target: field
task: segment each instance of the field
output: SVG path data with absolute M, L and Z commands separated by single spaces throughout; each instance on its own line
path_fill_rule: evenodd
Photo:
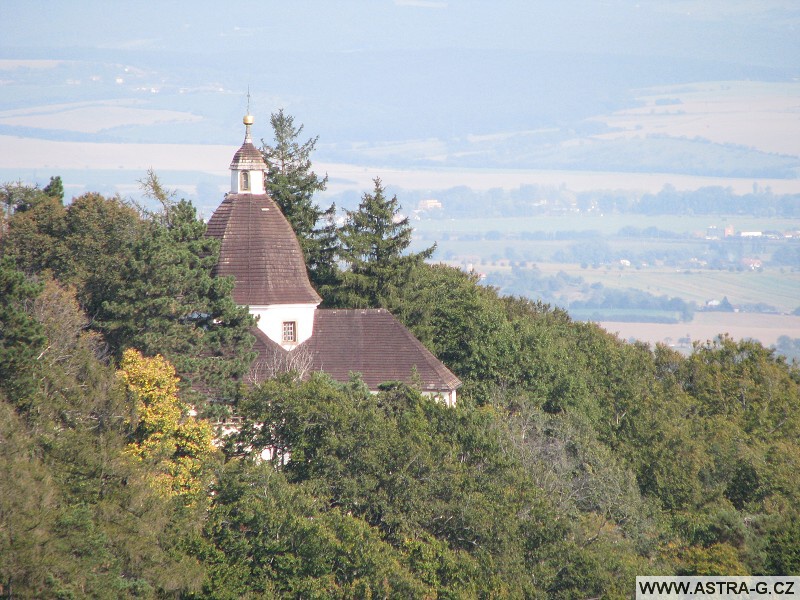
M 502 234 L 514 234 L 539 231 L 550 233 L 561 231 L 596 231 L 605 235 L 613 235 L 625 227 L 636 227 L 642 229 L 653 227 L 663 230 L 678 233 L 696 233 L 702 236 L 710 225 L 721 227 L 732 224 L 738 230 L 786 230 L 800 228 L 800 223 L 794 219 L 761 218 L 744 215 L 726 216 L 689 215 L 685 216 L 662 215 L 652 216 L 629 214 L 604 215 L 588 214 L 577 214 L 566 216 L 538 216 L 510 218 L 453 219 L 445 220 L 429 219 L 414 222 L 415 231 L 421 235 L 439 235 L 441 240 L 442 234 L 483 233 L 496 230 Z
M 702 306 L 708 301 L 726 298 L 734 305 L 763 303 L 773 306 L 784 314 L 768 314 L 741 312 L 695 312 L 692 321 L 666 324 L 645 321 L 655 318 L 670 318 L 679 321 L 679 313 L 636 310 L 602 310 L 605 320 L 618 315 L 619 321 L 604 320 L 599 322 L 608 332 L 617 333 L 624 339 L 637 339 L 653 343 L 660 342 L 689 349 L 690 345 L 684 339 L 703 342 L 725 332 L 736 339 L 754 338 L 766 345 L 774 344 L 781 335 L 800 339 L 800 317 L 786 314 L 800 307 L 800 270 L 726 271 L 700 270 L 679 270 L 655 267 L 644 269 L 622 268 L 582 268 L 575 264 L 537 263 L 536 267 L 541 275 L 555 275 L 560 272 L 581 278 L 587 286 L 598 283 L 609 289 L 637 289 L 659 296 L 676 297 Z M 594 309 L 569 310 L 574 318 L 593 320 Z M 491 273 L 492 266 L 479 264 L 473 267 L 480 272 Z
M 767 269 L 759 271 L 678 270 L 660 267 L 652 267 L 639 269 L 615 267 L 583 268 L 573 263 L 536 263 L 535 268 L 544 276 L 562 273 L 582 278 L 587 286 L 598 282 L 607 288 L 643 290 L 657 296 L 677 297 L 701 306 L 710 300 L 720 300 L 726 296 L 733 305 L 766 303 L 773 306 L 781 312 L 788 313 L 800 307 L 800 271 L 794 270 Z M 476 262 L 469 263 L 474 270 L 484 274 L 511 271 L 506 260 L 496 264 Z M 454 266 L 465 267 L 463 263 L 456 261 L 446 261 Z
M 437 241 L 437 258 L 457 267 L 478 271 L 491 281 L 515 281 L 516 289 L 500 291 L 535 295 L 549 291 L 532 287 L 557 279 L 570 282 L 556 291 L 563 305 L 578 319 L 599 320 L 606 330 L 618 333 L 624 339 L 634 338 L 652 343 L 662 342 L 688 350 L 692 341 L 704 341 L 726 332 L 736 339 L 755 338 L 768 345 L 775 343 L 780 336 L 800 337 L 800 317 L 788 315 L 800 306 L 800 265 L 769 266 L 768 259 L 775 250 L 798 242 L 782 239 L 755 241 L 741 238 L 724 242 L 728 249 L 737 247 L 743 256 L 756 255 L 765 260 L 765 268 L 753 270 L 736 265 L 720 270 L 701 266 L 722 242 L 705 238 L 708 227 L 714 225 L 720 230 L 732 225 L 736 231 L 797 231 L 797 220 L 743 216 L 689 216 L 583 215 L 518 218 L 458 219 L 415 221 L 415 248 L 421 248 Z M 692 321 L 680 322 L 681 314 L 675 311 L 638 308 L 570 309 L 570 302 L 583 299 L 598 286 L 608 290 L 636 290 L 660 297 L 678 298 L 702 308 L 710 301 L 727 299 L 734 307 L 771 306 L 780 314 L 768 314 L 744 311 L 723 313 L 695 311 Z M 553 258 L 581 246 L 599 246 L 616 256 L 642 256 L 652 252 L 685 257 L 677 265 L 660 262 L 623 264 L 619 260 L 599 264 L 567 262 Z M 652 229 L 673 237 L 626 237 L 618 234 L 623 228 Z M 672 318 L 675 324 L 645 322 Z
M 755 178 L 751 177 L 716 177 L 670 173 L 632 173 L 522 169 L 429 168 L 396 168 L 369 166 L 338 162 L 315 162 L 315 171 L 329 175 L 328 195 L 352 190 L 360 194 L 371 189 L 373 178 L 378 177 L 394 189 L 430 190 L 435 197 L 435 191 L 460 186 L 478 190 L 519 188 L 522 184 L 563 187 L 576 192 L 592 190 L 627 190 L 656 193 L 669 183 L 679 189 L 694 189 L 711 186 L 723 186 L 741 194 L 751 191 L 755 183 L 762 188 L 769 187 L 777 194 L 800 193 L 800 179 Z M 115 183 L 120 189 L 134 187 L 137 181 L 121 172 L 138 170 L 143 176 L 150 167 L 159 172 L 167 171 L 193 173 L 199 171 L 215 177 L 220 185 L 225 185 L 229 177 L 226 168 L 240 138 L 228 145 L 185 144 L 110 143 L 67 141 L 0 135 L 0 168 L 13 173 L 13 179 L 27 180 L 59 173 L 64 170 L 84 170 L 82 180 L 64 182 L 91 188 L 97 173 L 119 173 Z M 171 188 L 180 188 L 188 182 L 186 178 L 175 177 L 163 182 Z M 397 194 L 402 199 L 402 191 Z
M 662 268 L 634 269 L 582 269 L 578 266 L 566 264 L 545 264 L 538 266 L 542 272 L 552 274 L 563 271 L 571 275 L 580 276 L 589 283 L 600 282 L 606 287 L 640 289 L 654 294 L 678 297 L 701 305 L 709 300 L 727 297 L 732 304 L 754 304 L 762 302 L 772 305 L 784 312 L 790 312 L 800 306 L 800 272 L 772 269 L 761 271 L 747 271 L 679 270 Z
M 371 189 L 377 176 L 397 195 L 407 215 L 415 208 L 404 196 L 435 198 L 454 188 L 515 190 L 528 184 L 575 195 L 600 189 L 628 194 L 657 193 L 669 184 L 680 191 L 719 186 L 740 194 L 768 190 L 776 194 L 800 194 L 797 160 L 800 155 L 800 120 L 798 116 L 798 81 L 707 81 L 635 90 L 636 106 L 588 118 L 589 128 L 510 129 L 443 137 L 430 133 L 408 138 L 363 140 L 321 139 L 314 165 L 316 172 L 329 175 L 328 188 L 318 199 L 323 206 L 345 195 L 356 198 Z M 415 222 L 414 250 L 437 243 L 435 259 L 490 275 L 547 278 L 568 276 L 579 283 L 558 291 L 568 304 L 594 285 L 610 290 L 638 290 L 657 296 L 675 297 L 700 306 L 726 297 L 734 306 L 765 304 L 787 314 L 800 307 L 800 265 L 770 266 L 771 254 L 796 240 L 720 242 L 705 239 L 708 228 L 784 232 L 800 230 L 797 220 L 743 216 L 658 216 L 575 213 L 517 218 L 426 219 Z M 228 162 L 241 137 L 238 116 L 229 123 L 219 117 L 217 90 L 192 95 L 191 111 L 184 100 L 165 99 L 146 71 L 118 73 L 110 62 L 103 70 L 83 73 L 86 85 L 104 82 L 116 95 L 70 95 L 73 101 L 30 103 L 25 86 L 6 86 L 9 96 L 0 107 L 0 170 L 3 180 L 45 184 L 51 175 L 63 175 L 68 198 L 88 190 L 137 198 L 140 179 L 153 167 L 165 186 L 193 200 L 207 216 L 228 188 Z M 696 313 L 693 321 L 675 326 L 616 322 L 607 327 L 644 339 L 707 339 L 723 331 L 772 343 L 781 334 L 800 337 L 795 317 L 744 313 Z M 73 77 L 80 64 L 72 62 L 0 60 L 0 71 L 15 78 L 27 68 L 32 81 L 43 74 L 63 87 L 54 77 Z M 785 179 L 774 177 L 769 169 L 751 171 L 762 176 L 743 176 L 751 160 L 796 160 Z M 657 315 L 651 308 L 629 309 L 606 308 L 603 314 L 623 319 L 673 317 L 678 313 Z M 753 271 L 741 266 L 748 257 L 765 261 L 765 269 Z M 260 114 L 257 136 L 268 134 L 266 114 Z M 726 268 L 706 268 L 727 251 Z M 698 166 L 697 160 L 727 167 L 721 171 Z M 647 236 L 625 234 L 625 229 L 652 230 Z M 200 139 L 225 143 L 189 143 Z M 14 89 L 19 95 L 17 103 L 11 102 Z
M 625 340 L 635 339 L 653 344 L 660 342 L 687 351 L 691 346 L 680 340 L 687 338 L 701 342 L 713 339 L 719 335 L 725 333 L 736 339 L 750 338 L 759 340 L 764 345 L 774 345 L 779 337 L 785 335 L 791 338 L 800 338 L 800 316 L 766 315 L 747 313 L 697 313 L 693 321 L 686 323 L 671 324 L 623 322 L 599 322 L 603 328 Z
M 680 138 L 700 137 L 718 143 L 754 147 L 766 152 L 800 156 L 800 121 L 797 117 L 798 108 L 797 99 L 800 94 L 800 82 L 721 81 L 655 88 L 650 88 L 638 99 L 643 106 L 617 112 L 606 118 L 597 118 L 617 131 L 601 135 L 597 138 L 609 139 L 663 135 Z

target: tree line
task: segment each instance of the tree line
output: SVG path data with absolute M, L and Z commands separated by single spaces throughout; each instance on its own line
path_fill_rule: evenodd
M 769 187 L 755 187 L 751 193 L 738 193 L 729 187 L 707 186 L 692 190 L 677 190 L 673 184 L 665 184 L 658 193 L 644 193 L 626 190 L 589 190 L 577 192 L 566 188 L 539 184 L 523 184 L 514 188 L 493 188 L 486 190 L 475 190 L 465 186 L 422 192 L 411 190 L 403 191 L 410 207 L 416 206 L 421 200 L 434 197 L 442 202 L 442 208 L 427 211 L 426 215 L 432 218 L 527 217 L 538 215 L 569 215 L 577 209 L 580 213 L 611 214 L 672 215 L 745 215 L 756 217 L 795 218 L 800 216 L 798 193 L 781 194 L 773 192 Z M 349 195 L 344 192 L 340 197 L 343 202 Z
M 269 161 L 268 187 L 298 234 L 313 281 L 330 307 L 387 307 L 464 382 L 458 406 L 450 409 L 422 395 L 414 386 L 388 382 L 379 394 L 370 393 L 356 374 L 344 384 L 317 373 L 302 381 L 291 372 L 254 386 L 243 377 L 252 358 L 251 317 L 230 299 L 231 280 L 210 277 L 219 251 L 189 202 L 173 200 L 152 174 L 143 181 L 161 208 L 149 213 L 118 199 L 88 193 L 65 205 L 59 179 L 42 189 L 13 184 L 4 186 L 0 273 L 0 451 L 0 594 L 7 598 L 241 598 L 286 597 L 345 598 L 630 597 L 636 574 L 800 574 L 800 370 L 760 344 L 723 337 L 696 346 L 688 358 L 663 346 L 627 343 L 550 305 L 501 294 L 458 269 L 424 262 L 429 252 L 408 253 L 408 223 L 398 218 L 399 205 L 378 180 L 339 229 L 312 198 L 326 181 L 313 173 L 310 157 L 316 139 L 302 142 L 290 116 L 273 114 L 274 145 L 264 144 Z M 239 429 L 213 444 L 209 421 L 233 410 L 242 419 Z

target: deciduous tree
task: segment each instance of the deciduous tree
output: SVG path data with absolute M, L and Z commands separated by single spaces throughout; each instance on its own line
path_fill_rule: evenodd
M 178 379 L 175 374 L 175 369 L 160 355 L 148 359 L 134 349 L 127 349 L 124 354 L 120 366 L 119 375 L 126 385 L 136 404 L 134 438 L 127 450 L 130 455 L 155 467 L 154 487 L 166 497 L 181 496 L 189 502 L 194 502 L 205 497 L 209 474 L 208 464 L 215 452 L 212 442 L 213 434 L 207 422 L 198 420 L 188 414 L 188 408 L 178 398 Z

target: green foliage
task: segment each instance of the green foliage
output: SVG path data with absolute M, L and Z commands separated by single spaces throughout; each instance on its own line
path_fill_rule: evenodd
M 430 596 L 430 588 L 411 573 L 399 552 L 381 540 L 377 532 L 362 520 L 338 509 L 328 509 L 303 487 L 290 484 L 267 464 L 255 464 L 247 460 L 234 460 L 220 474 L 210 515 L 205 528 L 206 539 L 199 547 L 200 556 L 210 567 L 200 598 L 260 598 L 266 596 L 345 598 L 379 598 L 388 597 L 421 598 Z
M 49 196 L 63 202 L 64 192 L 63 183 L 60 176 L 51 176 L 48 185 L 43 188 L 43 192 Z
M 29 590 L 33 593 L 44 585 L 47 548 L 52 532 L 52 521 L 50 515 L 56 503 L 58 491 L 48 470 L 36 454 L 23 420 L 19 418 L 11 404 L 0 398 L 0 438 L 4 441 L 0 446 L 0 476 L 5 484 L 0 487 L 0 585 L 4 594 L 10 595 L 16 592 Z
M 795 506 L 785 514 L 774 519 L 767 528 L 766 535 L 767 540 L 766 549 L 766 572 L 777 575 L 797 575 L 800 571 L 800 519 Z
M 37 358 L 45 342 L 41 326 L 27 311 L 34 300 L 41 290 L 40 286 L 28 280 L 23 273 L 16 270 L 9 259 L 0 256 L 0 394 L 4 393 L 12 401 L 24 403 L 34 384 L 33 376 L 37 368 Z
M 3 595 L 25 597 L 419 597 L 629 597 L 635 574 L 796 574 L 800 493 L 800 370 L 760 344 L 723 337 L 696 347 L 688 358 L 662 345 L 627 344 L 591 324 L 573 322 L 564 311 L 519 298 L 505 298 L 462 271 L 422 262 L 427 253 L 407 255 L 408 223 L 396 222 L 397 199 L 387 200 L 379 180 L 342 233 L 349 266 L 341 285 L 329 285 L 330 299 L 345 306 L 388 306 L 464 381 L 458 407 L 447 408 L 403 385 L 387 384 L 380 394 L 370 394 L 357 377 L 342 385 L 318 373 L 302 383 L 284 377 L 248 390 L 235 388 L 247 364 L 249 316 L 230 301 L 230 281 L 210 277 L 218 252 L 188 202 L 174 202 L 151 173 L 149 186 L 164 208 L 145 216 L 118 200 L 87 193 L 64 208 L 54 180 L 48 190 L 5 185 L 0 274 L 0 441 L 0 584 Z M 188 384 L 232 399 L 244 422 L 226 442 L 226 465 L 198 458 L 198 444 L 208 451 L 209 429 L 183 417 L 172 371 L 156 368 L 160 384 L 128 396 L 106 354 L 107 341 L 117 357 L 133 345 L 171 360 Z M 166 473 L 201 501 L 192 503 L 154 490 L 152 482 Z M 270 458 L 260 463 L 252 459 L 266 449 Z
M 39 186 L 28 186 L 19 181 L 12 183 L 5 183 L 0 186 L 0 198 L 2 202 L 4 210 L 4 215 L 6 219 L 17 212 L 25 212 L 40 203 L 45 197 L 53 197 L 37 187 Z
M 132 435 L 133 439 L 126 449 L 126 453 L 141 461 L 153 465 L 157 472 L 153 479 L 153 487 L 166 498 L 178 496 L 188 503 L 204 502 L 210 463 L 215 453 L 211 428 L 207 422 L 198 420 L 188 414 L 188 407 L 181 403 L 177 395 L 179 381 L 172 366 L 159 355 L 152 358 L 146 358 L 138 351 L 130 349 L 125 351 L 118 374 L 125 384 L 135 403 L 135 429 Z
M 66 211 L 61 202 L 33 188 L 23 188 L 19 186 L 13 188 L 6 188 L 6 200 L 12 203 L 13 215 L 9 218 L 2 241 L 2 250 L 4 255 L 12 257 L 19 268 L 29 275 L 47 269 L 59 274 L 65 271 L 68 254 L 65 244 L 66 225 L 65 221 Z
M 3 594 L 10 597 L 148 598 L 193 589 L 199 581 L 198 564 L 180 550 L 181 537 L 192 530 L 192 518 L 155 494 L 148 484 L 148 473 L 135 467 L 123 454 L 130 432 L 126 424 L 132 412 L 111 368 L 101 360 L 97 334 L 86 330 L 87 319 L 78 306 L 74 290 L 65 289 L 52 280 L 45 280 L 38 295 L 20 309 L 37 322 L 45 341 L 33 362 L 36 375 L 21 401 L 10 404 L 0 391 L 0 472 L 5 483 L 0 494 L 0 584 Z
M 359 308 L 388 306 L 392 297 L 406 282 L 412 269 L 431 256 L 435 246 L 418 253 L 405 253 L 411 242 L 412 230 L 407 217 L 399 219 L 400 206 L 396 196 L 388 199 L 380 179 L 375 178 L 373 194 L 365 193 L 357 211 L 347 211 L 347 220 L 339 233 L 341 247 L 338 253 L 348 268 L 342 273 L 342 282 L 326 296 L 326 301 L 335 306 Z
M 74 200 L 65 211 L 63 219 L 64 234 L 57 236 L 56 243 L 63 246 L 61 263 L 51 267 L 55 276 L 62 282 L 74 284 L 79 291 L 79 299 L 92 318 L 101 312 L 103 303 L 110 290 L 125 284 L 123 271 L 135 241 L 142 235 L 144 224 L 134 209 L 115 198 L 106 198 L 98 194 L 86 194 Z
M 800 398 L 796 374 L 787 369 L 785 359 L 775 356 L 775 352 L 750 339 L 737 342 L 726 336 L 721 336 L 718 340 L 696 347 L 687 364 L 686 383 L 687 391 L 697 399 L 701 413 L 705 415 L 719 415 L 735 421 L 745 433 L 753 434 L 755 438 L 797 437 L 800 425 L 796 411 Z
M 60 201 L 40 193 L 28 201 L 24 209 L 18 209 L 10 221 L 8 235 L 5 239 L 4 252 L 14 259 L 19 268 L 30 274 L 48 271 L 62 282 L 75 285 L 81 302 L 91 315 L 99 310 L 105 290 L 119 280 L 119 274 L 127 253 L 140 233 L 142 224 L 136 212 L 117 198 L 106 198 L 98 194 L 89 193 L 74 199 L 66 209 Z
M 338 243 L 336 229 L 333 220 L 336 210 L 334 205 L 323 211 L 313 199 L 314 193 L 326 190 L 327 175 L 321 180 L 312 169 L 310 157 L 315 148 L 319 137 L 311 138 L 303 143 L 297 141 L 304 127 L 294 125 L 294 118 L 281 110 L 272 114 L 270 120 L 273 131 L 274 146 L 263 144 L 262 151 L 268 166 L 265 183 L 267 191 L 276 202 L 294 230 L 304 254 L 310 279 L 316 289 L 322 290 L 338 282 L 338 267 L 335 259 Z
M 187 201 L 172 202 L 168 192 L 161 188 L 157 177 L 151 172 L 146 183 L 151 194 L 162 203 L 163 211 L 145 218 L 118 198 L 106 198 L 98 194 L 84 194 L 65 208 L 58 201 L 41 192 L 28 194 L 24 203 L 10 219 L 8 235 L 4 237 L 4 250 L 26 274 L 49 272 L 61 282 L 74 286 L 81 305 L 91 317 L 91 327 L 101 332 L 117 358 L 126 348 L 135 347 L 150 355 L 163 354 L 175 365 L 184 383 L 215 397 L 232 398 L 238 381 L 248 369 L 253 356 L 250 351 L 252 319 L 245 308 L 236 306 L 231 297 L 232 280 L 211 276 L 218 257 L 218 241 L 205 236 L 205 225 L 197 218 L 195 208 Z
M 444 265 L 430 265 L 422 263 L 415 266 L 411 271 L 405 284 L 396 290 L 390 308 L 434 354 L 466 382 L 466 391 L 479 388 L 487 394 L 490 386 L 514 384 L 519 375 L 511 357 L 517 355 L 514 332 L 494 291 L 477 285 L 478 277 Z
M 506 444 L 502 415 L 491 408 L 444 407 L 403 386 L 393 387 L 376 396 L 367 393 L 357 380 L 348 385 L 338 385 L 319 375 L 297 386 L 286 380 L 269 381 L 241 401 L 239 411 L 246 419 L 239 436 L 230 444 L 230 451 L 239 454 L 270 448 L 273 452 L 271 463 L 293 484 L 313 491 L 327 507 L 363 520 L 397 550 L 403 552 L 415 575 L 446 597 L 493 595 L 518 597 L 544 590 L 536 580 L 553 581 L 558 577 L 559 540 L 565 533 L 548 501 Z M 567 587 L 573 592 L 588 589 L 575 580 Z M 274 423 L 274 427 L 259 427 L 259 423 Z
M 249 330 L 253 321 L 246 308 L 237 306 L 231 298 L 233 280 L 213 277 L 211 273 L 218 257 L 218 241 L 204 236 L 206 226 L 197 219 L 194 207 L 186 201 L 180 201 L 172 207 L 166 217 L 166 225 L 150 222 L 132 246 L 115 282 L 106 288 L 102 305 L 97 314 L 97 324 L 118 355 L 126 348 L 136 347 L 147 355 L 162 354 L 174 364 L 184 384 L 207 391 L 213 397 L 231 398 L 235 393 L 237 382 L 247 371 L 254 355 L 248 351 L 253 342 Z
M 697 347 L 689 358 L 667 348 L 624 343 L 591 324 L 573 323 L 564 312 L 522 299 L 500 298 L 463 273 L 447 267 L 423 265 L 415 270 L 395 300 L 394 311 L 465 381 L 460 398 L 509 410 L 510 435 L 528 472 L 556 504 L 557 510 L 575 515 L 581 525 L 574 535 L 599 547 L 621 534 L 635 554 L 622 561 L 620 568 L 631 569 L 637 553 L 651 554 L 663 572 L 758 571 L 769 569 L 765 530 L 746 526 L 755 519 L 780 520 L 799 499 L 797 478 L 792 475 L 800 466 L 800 455 L 796 444 L 800 402 L 800 377 L 796 368 L 757 343 L 724 338 Z M 659 538 L 675 539 L 680 552 L 656 552 Z M 666 524 L 657 516 L 659 508 L 667 518 Z

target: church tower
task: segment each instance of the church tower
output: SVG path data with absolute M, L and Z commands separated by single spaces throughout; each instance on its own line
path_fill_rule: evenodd
M 315 310 L 322 300 L 311 285 L 307 275 L 304 257 L 292 227 L 265 189 L 265 176 L 268 168 L 261 153 L 252 143 L 251 130 L 254 118 L 249 114 L 244 117 L 245 137 L 243 144 L 235 153 L 230 165 L 231 177 L 231 190 L 209 220 L 207 234 L 221 241 L 219 262 L 215 274 L 219 276 L 233 276 L 235 280 L 233 299 L 237 304 L 249 306 L 250 313 L 258 318 L 258 329 L 285 350 L 291 351 L 313 336 Z
M 245 126 L 245 138 L 243 144 L 235 154 L 230 165 L 231 177 L 231 194 L 243 193 L 254 194 L 265 194 L 264 177 L 267 167 L 261 154 L 252 142 L 251 129 L 254 119 L 253 115 L 248 114 L 242 119 Z
M 249 312 L 258 318 L 254 349 L 258 356 L 251 366 L 250 379 L 254 382 L 262 381 L 281 372 L 292 371 L 305 375 L 322 370 L 338 381 L 347 382 L 353 372 L 360 373 L 369 390 L 378 391 L 384 382 L 403 381 L 418 386 L 423 393 L 440 399 L 450 406 L 454 405 L 460 380 L 444 365 L 392 315 L 384 309 L 318 309 L 321 299 L 309 282 L 302 250 L 293 229 L 267 191 L 265 183 L 268 166 L 251 139 L 252 116 L 247 114 L 243 121 L 246 129 L 244 142 L 236 152 L 231 163 L 231 189 L 208 222 L 207 235 L 220 240 L 220 255 L 215 275 L 234 277 L 233 299 L 237 304 L 249 306 Z

